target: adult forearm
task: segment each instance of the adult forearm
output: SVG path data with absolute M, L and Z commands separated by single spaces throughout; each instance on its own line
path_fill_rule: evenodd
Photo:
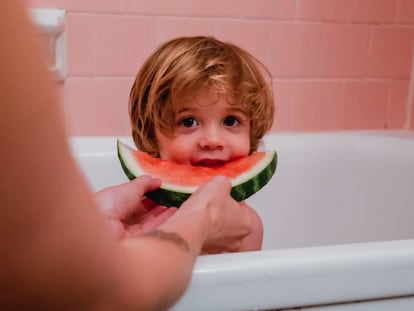
M 121 275 L 123 280 L 121 286 L 122 290 L 119 293 L 119 302 L 122 307 L 117 309 L 128 310 L 137 310 L 137 305 L 143 310 L 166 310 L 174 304 L 181 296 L 187 288 L 191 279 L 192 270 L 197 256 L 184 250 L 173 243 L 166 240 L 161 240 L 151 237 L 134 240 L 130 240 L 123 242 L 124 251 L 123 262 Z
M 137 296 L 142 295 L 149 304 L 145 309 L 152 310 L 162 310 L 176 302 L 186 290 L 190 282 L 193 268 L 207 235 L 208 229 L 207 218 L 205 214 L 206 208 L 203 204 L 189 200 L 187 207 L 180 210 L 158 229 L 135 240 L 126 240 L 122 243 L 125 248 L 132 256 L 125 256 L 130 263 L 131 268 L 124 268 L 125 279 L 130 280 L 124 284 L 128 298 L 123 298 L 124 301 L 132 299 L 132 305 Z M 141 268 L 135 276 L 136 266 Z

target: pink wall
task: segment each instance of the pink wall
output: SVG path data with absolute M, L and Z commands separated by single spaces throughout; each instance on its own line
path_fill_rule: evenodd
M 129 135 L 129 126 L 127 112 L 128 93 L 135 74 L 145 58 L 159 43 L 176 36 L 201 34 L 215 36 L 220 39 L 231 41 L 249 50 L 265 63 L 273 74 L 277 108 L 274 131 L 301 131 L 359 129 L 414 129 L 414 104 L 413 100 L 414 86 L 412 78 L 414 35 L 414 0 L 183 0 L 26 0 L 30 7 L 54 7 L 67 9 L 67 36 L 68 76 L 64 83 L 58 87 L 61 92 L 70 135 Z

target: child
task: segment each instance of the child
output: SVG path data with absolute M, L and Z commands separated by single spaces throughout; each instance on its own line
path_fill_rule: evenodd
M 216 166 L 246 156 L 257 150 L 261 139 L 270 128 L 273 122 L 274 106 L 272 90 L 270 85 L 271 76 L 261 63 L 246 51 L 232 44 L 223 42 L 211 37 L 179 37 L 163 44 L 148 58 L 138 73 L 130 93 L 129 109 L 132 127 L 132 136 L 138 148 L 154 156 L 190 165 Z M 250 207 L 253 229 L 253 233 L 244 239 L 241 251 L 258 250 L 262 248 L 263 228 L 259 215 Z

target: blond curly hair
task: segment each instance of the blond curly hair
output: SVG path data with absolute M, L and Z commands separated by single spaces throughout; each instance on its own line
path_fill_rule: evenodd
M 130 91 L 129 110 L 132 129 L 132 136 L 137 147 L 155 156 L 159 156 L 155 132 L 156 128 L 166 135 L 174 135 L 175 115 L 183 99 L 206 87 L 212 88 L 216 91 L 232 99 L 233 103 L 240 104 L 250 120 L 250 152 L 256 151 L 262 138 L 272 126 L 274 111 L 274 100 L 271 84 L 272 78 L 270 73 L 259 61 L 246 51 L 233 44 L 220 41 L 212 37 L 194 36 L 196 37 L 180 37 L 162 44 L 145 62 L 138 73 Z

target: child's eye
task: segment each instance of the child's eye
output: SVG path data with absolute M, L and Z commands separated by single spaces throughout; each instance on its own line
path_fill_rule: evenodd
M 197 120 L 191 117 L 187 117 L 182 119 L 179 121 L 179 124 L 185 127 L 190 128 L 197 126 L 198 124 Z
M 241 123 L 239 119 L 233 116 L 227 116 L 224 120 L 224 122 L 223 122 L 225 126 L 233 127 L 239 125 Z

